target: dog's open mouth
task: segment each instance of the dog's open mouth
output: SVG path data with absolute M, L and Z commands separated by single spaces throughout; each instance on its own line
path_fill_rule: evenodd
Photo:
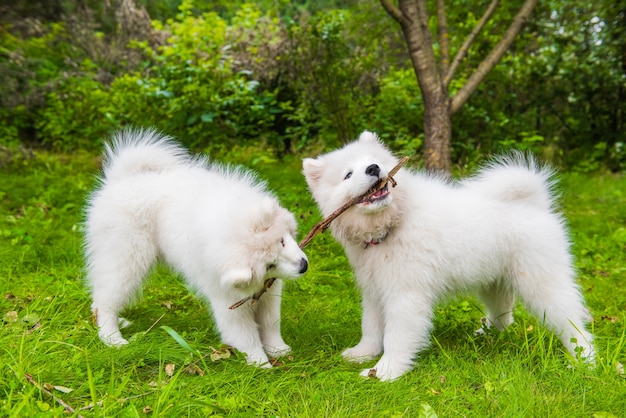
M 360 203 L 364 204 L 370 204 L 385 199 L 389 194 L 388 184 L 382 188 L 376 191 L 375 193 L 370 196 L 365 200 Z

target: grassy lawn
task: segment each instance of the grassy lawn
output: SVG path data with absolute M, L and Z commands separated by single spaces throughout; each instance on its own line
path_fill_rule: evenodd
M 37 153 L 34 158 L 17 156 L 0 167 L 0 416 L 68 416 L 58 399 L 83 416 L 273 416 L 446 417 L 451 416 L 626 417 L 626 376 L 621 365 L 626 361 L 626 177 L 614 175 L 591 176 L 572 173 L 562 175 L 562 203 L 570 225 L 581 286 L 595 320 L 592 325 L 598 352 L 598 368 L 571 367 L 559 341 L 519 306 L 515 312 L 516 323 L 504 333 L 473 337 L 483 311 L 472 297 L 460 297 L 438 307 L 431 348 L 422 354 L 414 371 L 389 384 L 358 377 L 361 366 L 342 361 L 340 352 L 360 339 L 360 306 L 351 271 L 339 245 L 327 234 L 317 236 L 306 249 L 312 268 L 301 280 L 286 283 L 283 304 L 283 336 L 294 352 L 272 370 L 249 368 L 241 354 L 225 355 L 205 303 L 192 294 L 165 267 L 158 267 L 145 288 L 142 300 L 125 313 L 134 324 L 122 331 L 132 344 L 121 349 L 106 348 L 98 339 L 91 319 L 89 297 L 83 282 L 81 243 L 81 208 L 99 167 L 97 157 L 85 154 L 66 156 Z M 320 218 L 300 173 L 300 161 L 294 158 L 282 163 L 267 161 L 254 166 L 300 220 L 300 232 L 303 236 Z M 176 332 L 173 337 L 162 325 Z

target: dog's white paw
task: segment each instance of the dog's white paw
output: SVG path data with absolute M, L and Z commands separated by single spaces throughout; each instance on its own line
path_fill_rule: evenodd
M 246 356 L 246 360 L 248 364 L 256 367 L 263 368 L 272 368 L 272 365 L 269 360 L 266 354 L 263 350 L 249 350 L 243 352 Z
M 284 344 L 264 345 L 264 349 L 268 356 L 273 357 L 282 357 L 290 353 L 292 349 L 289 345 L 282 343 Z
M 396 380 L 403 375 L 406 371 L 395 371 L 389 368 L 383 368 L 375 367 L 373 368 L 365 369 L 359 373 L 361 376 L 369 378 L 376 378 L 384 382 L 390 382 Z
M 118 320 L 118 324 L 119 328 L 123 329 L 128 327 L 132 325 L 132 322 L 125 318 L 121 317 L 119 317 Z
M 122 337 L 120 333 L 116 331 L 116 333 L 109 334 L 107 335 L 99 334 L 99 336 L 102 342 L 106 345 L 110 347 L 121 347 L 128 344 L 128 341 Z
M 407 372 L 412 370 L 413 366 L 412 362 L 403 361 L 399 361 L 388 355 L 384 354 L 374 367 L 363 370 L 360 375 L 364 377 L 373 377 L 377 378 L 381 381 L 393 381 L 399 378 Z
M 380 350 L 376 347 L 363 344 L 358 344 L 358 345 L 347 349 L 343 351 L 342 356 L 345 359 L 351 362 L 358 363 L 362 363 L 376 358 L 380 354 Z

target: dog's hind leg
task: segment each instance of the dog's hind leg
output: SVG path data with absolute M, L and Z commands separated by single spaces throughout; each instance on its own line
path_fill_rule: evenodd
M 483 320 L 483 327 L 477 330 L 475 334 L 482 334 L 485 330 L 494 326 L 497 330 L 501 331 L 513 323 L 513 317 L 512 312 L 515 300 L 515 295 L 511 285 L 502 280 L 498 280 L 480 289 L 478 293 L 478 296 L 485 306 L 487 315 Z
M 122 336 L 119 329 L 119 313 L 139 294 L 142 282 L 157 258 L 157 249 L 152 240 L 127 230 L 127 234 L 119 234 L 116 240 L 113 233 L 99 240 L 91 240 L 88 249 L 88 258 L 87 271 L 93 299 L 92 310 L 96 320 L 99 338 L 106 344 L 110 346 L 120 346 L 128 343 Z
M 562 271 L 553 270 L 544 273 L 548 274 L 549 280 L 543 280 L 541 288 L 534 286 L 520 286 L 518 292 L 526 307 L 541 320 L 545 323 L 546 326 L 558 336 L 571 355 L 575 358 L 579 358 L 591 364 L 595 363 L 595 353 L 592 334 L 587 331 L 586 326 L 590 316 L 584 304 L 581 293 L 574 280 L 569 278 L 570 273 L 565 275 Z M 542 280 L 538 276 L 529 280 Z M 558 279 L 559 274 L 563 280 Z M 524 280 L 529 281 L 528 277 Z

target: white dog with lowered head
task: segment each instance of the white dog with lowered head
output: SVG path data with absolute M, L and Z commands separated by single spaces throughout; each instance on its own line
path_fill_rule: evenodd
M 231 304 L 258 291 L 269 276 L 281 279 L 298 278 L 308 269 L 307 258 L 294 239 L 296 220 L 252 173 L 243 170 L 210 163 L 204 158 L 191 156 L 173 140 L 152 130 L 137 130 L 127 129 L 117 133 L 106 147 L 103 174 L 100 185 L 90 197 L 87 205 L 85 245 L 87 276 L 93 299 L 92 307 L 98 326 L 100 339 L 109 346 L 128 344 L 119 331 L 118 313 L 140 293 L 142 282 L 159 258 L 183 275 L 187 283 L 210 302 L 216 325 L 223 342 L 247 354 L 248 363 L 271 367 L 267 357 L 283 355 L 291 350 L 280 335 L 280 311 L 282 280 L 277 280 L 265 296 L 255 304 L 229 310 Z
M 591 335 L 584 327 L 590 317 L 576 282 L 566 229 L 561 216 L 555 212 L 551 169 L 537 166 L 533 159 L 518 153 L 497 159 L 473 177 L 456 184 L 436 176 L 402 169 L 394 176 L 398 187 L 385 189 L 375 194 L 369 201 L 355 205 L 336 219 L 331 226 L 332 234 L 344 247 L 362 293 L 362 339 L 357 345 L 344 351 L 343 356 L 349 360 L 360 362 L 382 356 L 373 368 L 364 370 L 362 376 L 374 375 L 385 381 L 394 380 L 413 368 L 415 356 L 429 344 L 434 305 L 446 296 L 459 291 L 474 290 L 486 307 L 485 326 L 502 330 L 513 322 L 512 312 L 517 294 L 525 306 L 557 334 L 572 356 L 580 355 L 589 362 L 595 361 Z M 365 131 L 358 140 L 340 149 L 303 162 L 303 171 L 312 194 L 324 215 L 328 215 L 351 199 L 364 193 L 380 178 L 385 177 L 398 161 L 380 142 L 375 134 Z

